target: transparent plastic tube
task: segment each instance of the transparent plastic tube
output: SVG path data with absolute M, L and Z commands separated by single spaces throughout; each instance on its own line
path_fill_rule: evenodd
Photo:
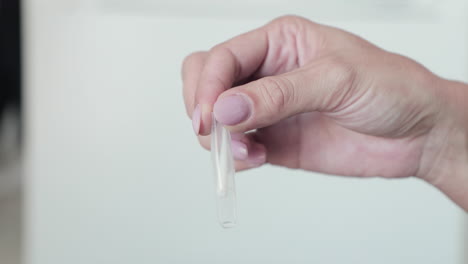
M 222 227 L 226 228 L 235 227 L 237 219 L 235 182 L 234 175 L 235 175 L 234 162 L 231 149 L 231 139 L 229 131 L 216 121 L 213 114 L 212 122 L 211 139 L 211 147 L 212 159 L 214 167 L 215 188 L 215 192 L 217 207 L 218 220 Z

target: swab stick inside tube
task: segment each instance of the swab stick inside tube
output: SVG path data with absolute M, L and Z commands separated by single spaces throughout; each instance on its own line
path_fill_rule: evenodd
M 211 145 L 211 149 L 212 161 L 214 166 L 215 188 L 215 192 L 217 207 L 218 220 L 222 227 L 227 228 L 233 227 L 236 225 L 237 217 L 236 206 L 235 175 L 234 162 L 231 149 L 231 139 L 229 131 L 224 126 L 217 122 L 212 114 Z

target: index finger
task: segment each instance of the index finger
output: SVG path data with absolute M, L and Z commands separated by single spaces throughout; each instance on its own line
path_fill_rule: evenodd
M 318 56 L 323 50 L 323 45 L 320 41 L 320 35 L 324 33 L 319 30 L 320 25 L 303 18 L 295 16 L 285 16 L 276 19 L 264 26 L 236 37 L 212 48 L 208 55 L 197 85 L 194 105 L 199 107 L 201 113 L 196 120 L 200 120 L 198 134 L 205 135 L 210 134 L 211 116 L 213 105 L 220 94 L 233 86 L 235 82 L 243 81 L 248 77 L 260 78 L 271 75 L 280 74 L 293 70 L 301 66 L 307 61 Z
M 201 114 L 199 134 L 206 135 L 210 133 L 212 107 L 219 95 L 224 91 L 232 87 L 233 83 L 239 80 L 246 78 L 254 73 L 261 65 L 265 59 L 268 51 L 268 40 L 265 28 L 260 28 L 238 36 L 211 49 L 206 60 L 197 86 L 194 105 L 199 105 Z

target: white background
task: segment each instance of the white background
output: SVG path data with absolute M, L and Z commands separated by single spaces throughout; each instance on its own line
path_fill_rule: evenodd
M 348 3 L 349 11 L 332 12 L 335 6 L 303 1 L 289 2 L 246 1 L 233 4 L 206 3 L 149 1 L 50 1 L 28 0 L 26 4 L 26 67 L 25 230 L 24 243 L 26 264 L 179 263 L 463 263 L 463 212 L 436 190 L 418 179 L 391 180 L 375 179 L 364 180 L 322 175 L 267 166 L 237 175 L 239 225 L 233 229 L 224 230 L 216 222 L 213 183 L 209 153 L 199 147 L 183 107 L 180 67 L 183 57 L 193 51 L 208 48 L 235 35 L 262 25 L 285 10 L 350 30 L 387 49 L 410 56 L 444 77 L 468 80 L 468 53 L 467 22 L 457 1 L 446 7 L 423 1 L 398 1 L 397 10 L 385 5 L 374 7 L 371 1 L 362 1 L 363 12 Z

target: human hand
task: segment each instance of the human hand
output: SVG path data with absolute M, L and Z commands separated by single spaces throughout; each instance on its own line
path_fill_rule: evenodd
M 417 63 L 405 57 L 385 51 L 357 36 L 338 29 L 314 23 L 299 17 L 287 16 L 275 20 L 260 28 L 234 38 L 216 46 L 209 51 L 194 53 L 186 58 L 183 65 L 184 97 L 188 114 L 192 117 L 194 129 L 204 147 L 209 149 L 209 136 L 212 110 L 218 122 L 226 125 L 233 134 L 233 150 L 238 170 L 256 167 L 265 163 L 338 175 L 366 177 L 370 176 L 399 177 L 417 176 L 432 183 L 444 191 L 445 173 L 440 173 L 441 168 L 433 166 L 451 166 L 444 154 L 453 152 L 466 162 L 467 149 L 447 147 L 448 138 L 452 138 L 455 130 L 458 136 L 454 143 L 466 142 L 466 115 L 453 114 L 459 112 L 452 104 L 457 97 L 466 95 L 466 89 L 436 76 Z M 468 174 L 465 166 L 459 165 L 464 174 Z M 468 175 L 461 176 L 468 185 Z M 466 186 L 463 197 L 468 198 Z

